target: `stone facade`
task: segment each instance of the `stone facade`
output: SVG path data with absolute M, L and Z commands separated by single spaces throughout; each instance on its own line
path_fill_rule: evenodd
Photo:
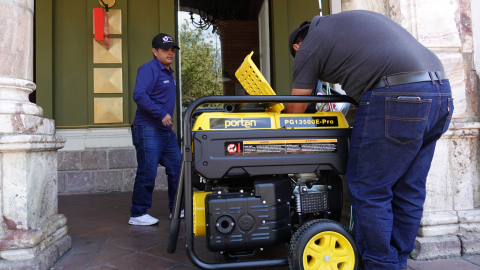
M 455 109 L 449 131 L 438 141 L 435 154 L 427 180 L 427 196 L 420 228 L 418 232 L 413 258 L 421 260 L 443 258 L 480 253 L 480 184 L 478 172 L 478 131 L 480 127 L 478 116 L 478 80 L 480 60 L 474 53 L 474 48 L 480 49 L 480 6 L 477 0 L 434 0 L 430 1 L 418 0 L 342 0 L 342 10 L 363 9 L 382 13 L 399 23 L 423 44 L 439 56 L 447 72 L 452 88 Z
M 34 1 L 2 0 L 0 4 L 0 139 L 0 216 L 0 269 L 47 269 L 71 247 L 71 240 L 67 234 L 66 217 L 57 211 L 57 150 L 64 146 L 65 139 L 55 135 L 55 126 L 53 120 L 42 118 L 43 112 L 42 108 L 29 102 L 28 96 L 36 87 L 32 81 L 33 77 L 33 19 Z
M 131 146 L 130 148 L 100 148 L 89 150 L 59 151 L 57 155 L 58 159 L 58 190 L 59 194 L 83 193 L 109 192 L 116 191 L 132 191 L 136 173 L 136 150 Z M 157 175 L 155 183 L 155 189 L 167 189 L 167 178 L 164 166 L 159 166 L 157 170 Z

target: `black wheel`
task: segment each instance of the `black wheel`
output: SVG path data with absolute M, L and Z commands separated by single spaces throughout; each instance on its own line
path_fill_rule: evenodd
M 330 219 L 339 222 L 341 221 L 343 205 L 343 187 L 342 178 L 338 175 L 331 172 L 327 172 L 327 186 L 331 186 L 331 189 L 328 190 L 328 197 L 329 211 L 332 213 L 327 217 Z
M 361 259 L 353 237 L 347 229 L 339 223 L 331 220 L 313 220 L 300 227 L 292 237 L 290 243 L 288 258 L 290 269 L 295 270 L 299 270 L 303 269 L 308 270 L 318 269 L 347 270 L 356 270 L 360 269 Z

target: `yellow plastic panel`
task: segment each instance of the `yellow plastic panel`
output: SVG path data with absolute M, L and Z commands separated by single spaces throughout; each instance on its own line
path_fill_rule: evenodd
M 249 95 L 276 95 L 272 88 L 264 77 L 254 63 L 251 58 L 254 52 L 252 51 L 244 60 L 241 66 L 236 71 L 235 75 L 238 80 Z M 281 112 L 284 108 L 283 104 L 277 104 L 270 107 L 265 111 L 269 112 Z
M 211 192 L 197 191 L 193 193 L 193 231 L 196 237 L 197 236 L 205 236 L 206 234 L 205 209 L 205 199 L 206 195 L 211 194 Z

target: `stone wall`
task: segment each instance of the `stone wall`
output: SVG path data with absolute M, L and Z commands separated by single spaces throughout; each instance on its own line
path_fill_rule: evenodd
M 132 191 L 136 174 L 136 150 L 131 146 L 130 148 L 112 148 L 85 150 L 67 151 L 59 151 L 57 155 L 58 159 L 58 194 L 87 193 L 122 191 Z M 158 166 L 155 189 L 167 189 L 167 178 L 164 167 Z

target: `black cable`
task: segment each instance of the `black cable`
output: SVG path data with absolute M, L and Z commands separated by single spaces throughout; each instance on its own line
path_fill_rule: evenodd
M 100 0 L 104 6 L 107 13 L 109 8 L 107 3 L 106 5 L 103 0 Z

